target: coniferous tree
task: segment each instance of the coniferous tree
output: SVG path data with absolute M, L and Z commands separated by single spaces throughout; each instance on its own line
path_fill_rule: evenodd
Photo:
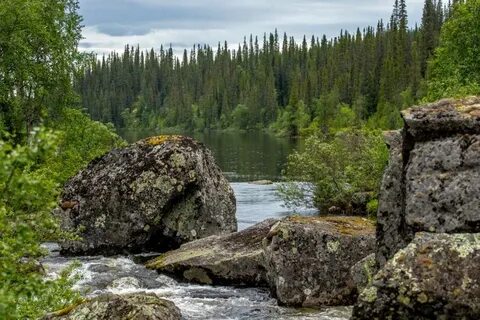
M 291 133 L 298 133 L 286 119 L 303 105 L 302 110 L 306 114 L 312 130 L 319 126 L 324 129 L 344 104 L 353 108 L 361 121 L 368 121 L 373 126 L 388 129 L 399 125 L 399 110 L 424 97 L 427 62 L 438 45 L 441 25 L 451 14 L 451 4 L 445 9 L 441 0 L 426 0 L 420 27 L 409 28 L 406 1 L 396 0 L 389 24 L 379 21 L 376 27 L 369 27 L 352 33 L 342 30 L 338 36 L 331 39 L 304 36 L 300 43 L 285 33 L 281 41 L 278 31 L 258 37 L 250 35 L 233 51 L 226 42 L 217 44 L 216 50 L 206 45 L 195 45 L 189 52 L 185 50 L 177 56 L 172 48 L 143 51 L 137 46 L 126 46 L 122 54 L 112 53 L 99 59 L 94 59 L 76 81 L 76 88 L 82 99 L 82 103 L 94 119 L 113 123 L 118 127 L 133 127 L 156 128 L 175 127 L 192 130 L 221 129 L 232 127 L 247 129 L 272 127 Z

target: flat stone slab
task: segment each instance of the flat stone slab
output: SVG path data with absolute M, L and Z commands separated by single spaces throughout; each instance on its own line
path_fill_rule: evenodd
M 408 109 L 402 112 L 408 131 L 416 140 L 421 140 L 432 136 L 441 135 L 443 136 L 458 133 L 469 133 L 471 134 L 480 133 L 480 97 L 471 97 L 463 99 L 446 99 L 433 103 Z
M 179 249 L 168 252 L 146 264 L 148 268 L 172 275 L 181 280 L 203 284 L 251 286 L 267 286 L 266 273 L 264 265 L 262 242 L 269 232 L 271 228 L 278 220 L 270 219 L 239 232 L 221 236 L 212 236 L 182 245 Z

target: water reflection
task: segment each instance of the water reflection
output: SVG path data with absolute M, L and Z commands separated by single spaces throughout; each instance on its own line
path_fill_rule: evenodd
M 204 143 L 211 149 L 218 164 L 230 181 L 237 182 L 258 180 L 265 179 L 277 181 L 280 177 L 288 156 L 293 151 L 302 147 L 302 143 L 299 139 L 280 138 L 266 132 L 256 131 L 254 132 L 219 132 L 193 133 L 184 133 L 184 134 Z M 120 134 L 129 142 L 133 142 L 149 136 L 161 134 L 159 131 L 130 131 L 120 130 Z

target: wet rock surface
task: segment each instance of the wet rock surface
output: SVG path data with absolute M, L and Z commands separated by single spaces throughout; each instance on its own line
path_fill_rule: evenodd
M 363 291 L 354 310 L 352 319 L 432 319 L 480 319 L 480 234 L 450 234 L 418 233 L 412 243 L 395 255 L 375 277 L 372 284 Z
M 216 164 L 209 150 L 203 145 L 190 138 L 178 136 L 160 136 L 146 139 L 122 149 L 115 150 L 91 162 L 88 167 L 75 176 L 65 185 L 60 206 L 55 212 L 61 219 L 63 228 L 67 230 L 79 230 L 82 241 L 68 241 L 62 244 L 62 254 L 110 254 L 151 250 L 164 251 L 177 247 L 183 243 L 215 234 L 225 234 L 236 231 L 235 198 L 232 189 Z
M 119 295 L 108 294 L 97 297 L 55 313 L 44 317 L 44 320 L 52 320 L 56 319 L 73 320 L 106 319 L 131 320 L 181 320 L 181 315 L 180 311 L 173 302 L 161 299 L 152 293 L 135 293 L 131 294 Z
M 350 273 L 350 268 L 361 259 L 374 252 L 375 238 L 375 231 L 374 224 L 369 220 L 358 217 L 290 217 L 275 224 L 264 242 L 267 276 L 273 293 L 281 304 L 292 306 L 320 306 L 345 305 L 352 304 L 356 297 L 356 288 Z
M 147 263 L 148 268 L 172 275 L 184 281 L 203 284 L 248 286 L 266 286 L 267 282 L 263 256 L 262 240 L 266 237 L 272 226 L 279 220 L 269 219 L 242 231 L 225 236 L 212 236 L 182 245 L 178 250 L 170 251 Z

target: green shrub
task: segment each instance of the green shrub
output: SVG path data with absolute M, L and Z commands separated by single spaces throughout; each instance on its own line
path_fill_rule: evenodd
M 54 125 L 54 129 L 58 132 L 59 140 L 57 152 L 51 154 L 48 163 L 43 169 L 53 176 L 57 182 L 62 183 L 75 174 L 92 160 L 104 154 L 114 148 L 125 145 L 125 142 L 116 134 L 112 125 L 106 125 L 100 122 L 91 120 L 90 117 L 79 110 L 67 108 L 63 111 L 61 119 Z
M 373 199 L 367 203 L 367 212 L 369 216 L 374 217 L 376 216 L 378 209 L 379 203 L 378 199 Z
M 337 207 L 348 213 L 351 208 L 352 199 L 355 194 L 361 192 L 371 192 L 377 194 L 384 169 L 388 159 L 388 152 L 383 140 L 382 132 L 363 129 L 356 129 L 352 128 L 338 131 L 334 136 L 329 136 L 318 134 L 307 139 L 304 152 L 294 152 L 289 158 L 285 172 L 285 176 L 288 182 L 281 186 L 280 193 L 287 205 L 291 207 L 300 206 L 315 206 L 325 213 L 332 207 Z
M 39 245 L 46 238 L 53 239 L 61 234 L 51 212 L 56 203 L 58 190 L 56 181 L 41 171 L 55 152 L 59 138 L 49 130 L 38 130 L 33 133 L 28 145 L 13 145 L 4 141 L 0 141 L 0 233 L 1 237 L 0 246 L 0 319 L 34 319 L 43 315 L 46 310 L 54 310 L 64 306 L 77 298 L 77 294 L 70 289 L 72 284 L 68 276 L 68 269 L 58 280 L 45 280 L 44 276 L 35 266 L 36 260 L 45 253 Z

